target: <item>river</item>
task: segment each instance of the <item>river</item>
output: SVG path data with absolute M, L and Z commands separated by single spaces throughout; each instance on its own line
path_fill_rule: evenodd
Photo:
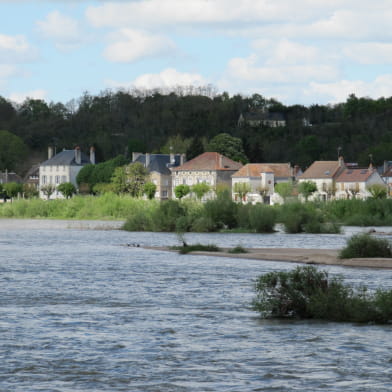
M 105 222 L 92 223 L 56 221 L 0 220 L 0 391 L 59 391 L 63 392 L 94 391 L 283 391 L 392 391 L 392 326 L 360 325 L 349 323 L 263 320 L 250 309 L 255 278 L 267 271 L 293 269 L 293 263 L 185 255 L 148 249 L 142 247 L 178 244 L 177 235 L 162 233 L 132 233 L 109 229 L 112 224 Z M 341 248 L 349 235 L 359 229 L 349 227 L 344 235 L 228 234 L 186 234 L 187 242 L 213 243 L 221 246 Z M 332 274 L 342 274 L 353 284 L 363 283 L 371 287 L 392 288 L 392 271 L 323 266 Z

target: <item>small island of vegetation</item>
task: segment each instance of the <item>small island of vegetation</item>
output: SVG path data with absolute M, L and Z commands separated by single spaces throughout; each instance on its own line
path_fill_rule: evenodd
M 261 276 L 257 280 L 255 286 L 256 296 L 252 305 L 253 309 L 261 314 L 262 318 L 315 319 L 332 321 L 370 323 L 378 323 L 383 324 L 392 322 L 392 290 L 379 290 L 372 291 L 363 286 L 356 288 L 346 284 L 341 276 L 330 276 L 328 272 L 319 270 L 313 266 L 298 267 L 291 271 L 274 271 Z

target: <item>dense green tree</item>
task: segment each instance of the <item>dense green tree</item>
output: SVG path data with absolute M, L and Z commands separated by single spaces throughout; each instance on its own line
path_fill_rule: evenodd
M 8 131 L 2 130 L 0 133 L 0 170 L 13 170 L 26 158 L 28 150 L 22 139 Z
M 3 185 L 3 189 L 5 193 L 8 198 L 12 199 L 18 196 L 18 194 L 22 194 L 23 190 L 23 188 L 22 184 L 14 182 L 8 182 Z
M 317 191 L 317 184 L 312 181 L 303 181 L 298 184 L 298 192 L 303 195 L 303 196 L 305 199 L 306 202 L 310 196 L 315 192 Z
M 189 145 L 186 151 L 186 157 L 189 161 L 190 160 L 201 154 L 205 152 L 204 145 L 200 137 L 196 136 L 192 139 L 192 141 Z
M 63 194 L 63 195 L 66 199 L 71 198 L 75 193 L 76 195 L 76 190 L 75 186 L 72 183 L 68 182 L 64 182 L 66 183 L 61 183 L 57 188 L 58 191 Z
M 275 192 L 277 193 L 285 200 L 292 195 L 293 191 L 293 184 L 290 182 L 280 182 L 282 183 L 277 183 L 275 186 Z
M 149 174 L 147 170 L 144 165 L 138 162 L 136 162 L 125 166 L 117 167 L 114 172 L 112 179 L 112 183 L 114 187 L 115 193 L 130 193 L 134 197 L 141 197 L 144 192 L 144 186 L 147 181 Z
M 195 194 L 198 199 L 201 200 L 205 194 L 209 192 L 211 188 L 209 185 L 203 182 L 194 185 L 191 187 L 191 191 Z
M 240 138 L 234 137 L 226 133 L 221 133 L 216 136 L 212 139 L 210 141 L 206 149 L 209 151 L 217 152 L 235 161 L 245 163 L 249 162 L 244 152 L 242 141 Z
M 157 186 L 152 182 L 146 182 L 144 185 L 144 190 L 143 188 L 144 193 L 147 197 L 150 200 L 154 199 L 156 194 Z
M 183 184 L 179 184 L 181 185 L 177 185 L 174 189 L 174 193 L 176 197 L 176 198 L 181 199 L 190 193 L 191 189 L 190 189 L 189 185 Z

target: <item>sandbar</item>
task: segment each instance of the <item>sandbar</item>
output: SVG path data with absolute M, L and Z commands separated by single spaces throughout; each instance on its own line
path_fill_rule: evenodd
M 323 249 L 283 248 L 246 248 L 247 253 L 229 253 L 229 248 L 223 248 L 218 252 L 211 252 L 199 251 L 191 252 L 192 255 L 205 255 L 219 257 L 226 257 L 244 259 L 251 259 L 273 261 L 279 261 L 299 263 L 309 264 L 334 265 L 352 267 L 387 269 L 392 269 L 392 258 L 362 258 L 342 259 L 338 258 L 339 250 Z M 170 251 L 169 247 L 160 247 L 159 249 Z

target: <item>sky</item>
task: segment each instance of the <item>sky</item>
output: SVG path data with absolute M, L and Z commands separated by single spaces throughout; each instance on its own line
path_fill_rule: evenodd
M 392 18 L 392 0 L 241 0 L 144 0 L 100 1 L 56 0 L 50 1 L 30 0 L 0 0 L 0 96 L 17 103 L 23 102 L 26 97 L 64 103 L 78 99 L 86 92 L 95 96 L 104 90 L 160 88 L 169 91 L 179 86 L 211 86 L 219 93 L 240 94 L 246 96 L 258 93 L 267 98 L 274 98 L 287 105 L 332 104 L 345 101 L 350 94 L 375 98 L 392 96 L 392 30 L 389 25 Z

